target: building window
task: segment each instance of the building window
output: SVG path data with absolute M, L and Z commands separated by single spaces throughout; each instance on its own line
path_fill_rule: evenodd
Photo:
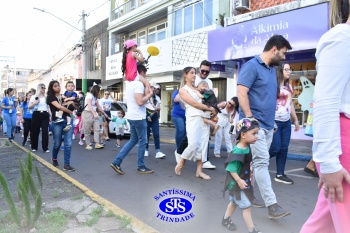
M 146 44 L 146 31 L 140 31 L 138 34 L 138 46 L 141 46 Z
M 162 23 L 162 24 L 152 27 L 148 29 L 148 34 L 147 43 L 151 43 L 162 40 L 166 38 L 166 29 L 167 25 L 166 23 Z
M 100 70 L 101 68 L 101 44 L 99 39 L 96 39 L 95 43 L 94 41 L 93 52 L 93 70 Z
M 213 24 L 213 0 L 202 0 L 198 2 L 194 0 L 189 0 L 176 7 L 179 9 L 175 11 L 175 17 L 174 34 L 177 35 L 195 30 L 203 27 L 208 26 Z

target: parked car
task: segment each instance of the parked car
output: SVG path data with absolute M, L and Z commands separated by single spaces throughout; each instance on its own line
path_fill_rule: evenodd
M 127 112 L 127 104 L 123 102 L 117 101 L 119 102 L 112 103 L 111 110 L 110 109 L 111 114 L 111 118 L 115 118 L 118 116 L 118 112 L 121 110 L 124 110 L 124 112 Z M 109 126 L 109 133 L 111 134 L 115 134 L 116 132 L 116 126 L 115 122 L 110 121 Z M 124 130 L 124 135 L 130 136 L 130 125 L 128 121 L 126 119 L 127 123 L 128 130 Z

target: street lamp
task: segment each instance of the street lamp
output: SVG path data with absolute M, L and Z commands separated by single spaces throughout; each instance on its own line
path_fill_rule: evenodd
M 81 30 L 77 28 L 71 24 L 62 19 L 55 15 L 51 13 L 46 11 L 43 9 L 39 9 L 34 7 L 33 9 L 38 10 L 44 13 L 47 13 L 51 15 L 69 25 L 82 33 L 82 58 L 83 62 L 82 67 L 82 90 L 85 94 L 87 91 L 87 76 L 86 57 L 86 46 L 85 42 L 86 24 L 85 17 L 86 15 L 83 9 L 82 13 L 81 18 L 82 16 L 82 28 Z

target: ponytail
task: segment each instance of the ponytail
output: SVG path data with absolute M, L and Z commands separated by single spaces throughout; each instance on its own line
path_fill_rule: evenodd
M 126 67 L 126 60 L 128 51 L 126 47 L 124 47 L 123 50 L 122 60 L 122 64 L 121 69 L 123 76 L 125 75 Z

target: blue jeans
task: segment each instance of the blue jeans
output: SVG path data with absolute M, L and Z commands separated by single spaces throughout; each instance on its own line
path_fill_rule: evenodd
M 147 139 L 146 150 L 148 150 L 148 146 L 150 133 L 150 129 L 152 128 L 152 133 L 154 140 L 155 148 L 157 151 L 157 153 L 160 149 L 160 142 L 159 125 L 159 121 L 158 114 L 156 111 L 151 117 L 152 121 L 151 122 L 147 121 Z
M 127 119 L 130 125 L 130 139 L 124 146 L 120 152 L 116 157 L 112 163 L 119 166 L 122 162 L 122 161 L 128 154 L 133 148 L 137 143 L 138 145 L 137 160 L 137 166 L 139 167 L 143 167 L 144 165 L 144 155 L 146 147 L 147 142 L 146 139 L 146 132 L 147 124 L 146 119 L 140 120 L 131 120 Z
M 175 126 L 175 133 L 176 149 L 180 146 L 181 140 L 185 137 L 186 133 L 186 118 L 184 118 L 177 116 L 172 116 L 172 120 Z
M 230 202 L 232 202 L 235 206 L 239 206 L 240 209 L 246 209 L 251 207 L 251 203 L 247 196 L 246 195 L 244 191 L 240 191 L 241 195 L 241 200 L 237 200 L 235 196 L 231 196 L 230 194 L 229 198 Z
M 285 166 L 287 158 L 288 148 L 290 142 L 291 134 L 291 121 L 289 120 L 284 122 L 282 121 L 275 121 L 278 127 L 277 131 L 275 132 L 273 136 L 273 140 L 269 151 L 270 155 L 270 157 L 276 157 L 277 176 L 278 175 L 284 175 Z
M 67 123 L 65 118 L 64 121 L 59 123 L 52 123 L 52 129 L 54 144 L 53 142 L 52 158 L 53 160 L 57 160 L 58 152 L 59 152 L 62 140 L 62 134 L 64 138 L 64 165 L 70 165 L 71 149 L 72 141 L 72 137 L 74 128 L 73 127 L 69 130 L 65 132 L 63 130 Z
M 3 115 L 6 122 L 7 128 L 7 134 L 8 138 L 11 138 L 11 136 L 14 132 L 16 125 L 16 112 L 12 113 L 5 113 L 4 111 Z

